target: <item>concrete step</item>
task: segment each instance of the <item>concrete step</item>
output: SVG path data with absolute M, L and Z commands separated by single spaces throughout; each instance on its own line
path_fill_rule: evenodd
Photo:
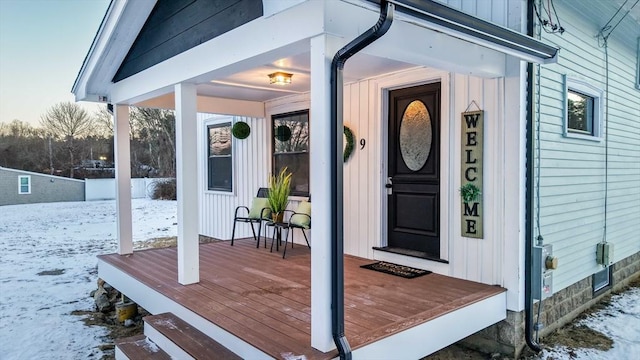
M 136 360 L 140 359 L 159 360 L 171 360 L 170 356 L 144 335 L 135 336 L 117 340 L 116 342 L 115 355 L 115 360 Z
M 147 316 L 143 319 L 145 323 L 144 328 L 144 334 L 165 351 L 173 358 L 178 359 L 201 359 L 240 360 L 241 358 L 222 345 L 171 313 L 164 313 L 162 314 Z

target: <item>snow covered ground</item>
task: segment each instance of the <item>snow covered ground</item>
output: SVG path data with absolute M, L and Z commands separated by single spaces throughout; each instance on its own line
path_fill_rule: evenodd
M 590 315 L 586 318 L 578 322 L 578 325 L 584 325 L 605 335 L 613 341 L 613 348 L 607 351 L 601 351 L 593 349 L 578 349 L 559 347 L 544 351 L 539 355 L 539 359 L 550 360 L 609 360 L 640 359 L 640 288 L 635 287 L 621 294 L 612 296 L 610 304 L 605 308 Z
M 105 201 L 52 203 L 42 204 L 0 206 L 0 359 L 73 359 L 100 358 L 102 353 L 96 346 L 106 342 L 106 329 L 99 327 L 86 327 L 79 316 L 69 315 L 74 310 L 93 310 L 93 300 L 88 294 L 96 288 L 96 255 L 116 252 L 116 215 L 115 201 Z M 177 234 L 176 202 L 134 199 L 132 203 L 134 242 L 157 237 L 173 236 Z
M 0 206 L 0 360 L 27 359 L 73 359 L 100 358 L 102 354 L 97 346 L 106 342 L 106 330 L 100 327 L 86 327 L 78 316 L 70 315 L 73 310 L 93 310 L 93 301 L 88 295 L 96 286 L 96 255 L 116 251 L 116 230 L 115 201 L 94 201 L 24 205 Z M 613 348 L 606 352 L 584 349 L 555 348 L 541 353 L 539 359 L 630 359 L 640 353 L 640 288 L 635 288 L 621 295 L 613 296 L 610 306 L 583 320 L 584 324 L 607 335 L 614 341 Z M 158 237 L 175 236 L 177 232 L 176 201 L 156 201 L 145 199 L 134 199 L 132 203 L 133 213 L 134 241 L 139 242 Z

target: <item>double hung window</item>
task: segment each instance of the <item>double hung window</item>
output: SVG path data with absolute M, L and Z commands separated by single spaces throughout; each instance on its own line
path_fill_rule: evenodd
M 232 168 L 233 164 L 232 157 L 232 147 L 231 122 L 226 122 L 207 126 L 208 161 L 207 168 L 208 190 L 231 192 L 233 188 L 233 173 Z
M 18 193 L 21 194 L 30 194 L 31 192 L 31 179 L 29 175 L 25 175 L 23 176 L 19 176 L 18 181 L 19 179 L 18 188 Z
M 296 112 L 276 115 L 272 116 L 273 174 L 277 174 L 285 167 L 292 173 L 291 186 L 291 195 L 296 196 L 309 196 L 309 164 L 310 160 L 309 155 L 309 111 L 305 110 Z

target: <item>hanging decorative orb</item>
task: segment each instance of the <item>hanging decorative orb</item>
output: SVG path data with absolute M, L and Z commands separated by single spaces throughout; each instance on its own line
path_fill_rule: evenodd
M 250 134 L 250 128 L 249 126 L 246 122 L 240 121 L 234 124 L 232 128 L 232 132 L 233 136 L 239 139 L 243 139 L 247 138 Z
M 292 133 L 291 134 L 291 129 L 286 125 L 279 125 L 275 130 L 275 132 L 274 137 L 278 140 L 284 142 L 284 141 L 288 141 L 291 137 Z

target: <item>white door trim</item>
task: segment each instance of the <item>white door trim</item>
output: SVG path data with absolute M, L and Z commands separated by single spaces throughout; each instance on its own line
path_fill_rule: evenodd
M 385 184 L 388 165 L 387 155 L 388 151 L 388 97 L 389 91 L 402 88 L 437 82 L 441 82 L 441 145 L 440 180 L 441 202 L 440 207 L 441 211 L 440 222 L 440 255 L 442 260 L 449 260 L 449 240 L 453 236 L 451 225 L 453 217 L 451 203 L 454 197 L 454 190 L 450 184 L 453 170 L 450 155 L 454 153 L 452 147 L 455 142 L 451 139 L 454 123 L 450 116 L 452 104 L 450 100 L 452 87 L 450 73 L 436 69 L 422 68 L 418 68 L 393 74 L 372 81 L 372 93 L 375 98 L 373 102 L 374 108 L 374 118 L 378 119 L 380 128 L 379 137 L 380 148 L 378 152 L 380 168 L 378 183 L 379 187 L 379 198 L 375 204 L 376 210 L 380 217 L 379 228 L 380 233 L 378 246 L 382 247 L 387 245 L 387 200 Z

